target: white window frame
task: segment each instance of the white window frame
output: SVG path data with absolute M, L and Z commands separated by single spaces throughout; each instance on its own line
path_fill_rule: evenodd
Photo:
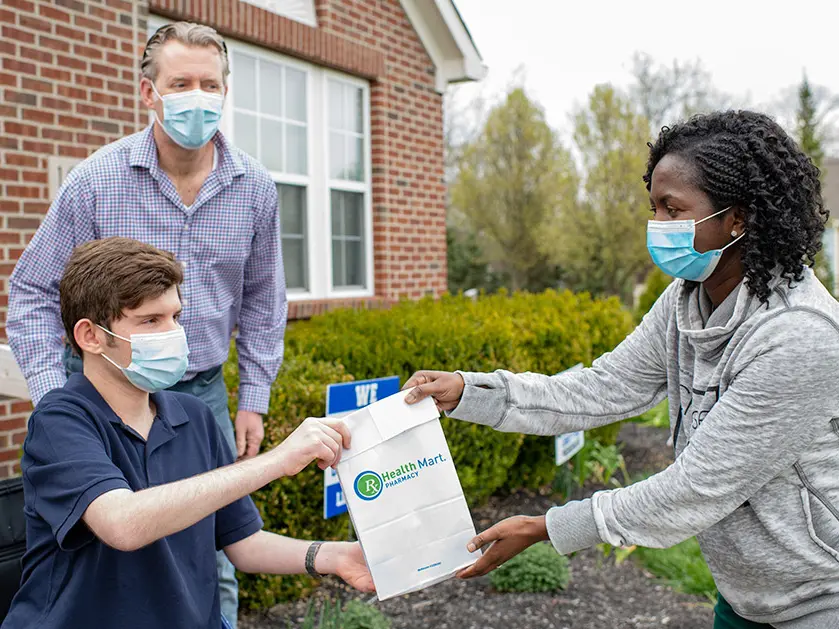
M 328 276 L 329 281 L 327 298 L 355 298 L 370 297 L 374 294 L 372 204 L 372 173 L 369 82 L 330 70 L 324 70 L 322 88 L 324 97 L 322 101 L 324 155 L 325 159 L 323 172 L 326 178 L 326 209 L 325 215 L 326 227 L 325 232 L 330 235 L 327 242 Z M 337 180 L 331 178 L 329 157 L 329 107 L 328 98 L 330 80 L 340 82 L 362 90 L 363 123 L 364 135 L 364 153 L 363 157 L 364 181 Z M 363 193 L 364 197 L 365 279 L 365 287 L 334 287 L 332 267 L 331 197 L 331 189 L 342 191 Z

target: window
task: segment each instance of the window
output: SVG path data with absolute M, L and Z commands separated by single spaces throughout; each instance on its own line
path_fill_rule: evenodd
M 365 82 L 238 42 L 228 42 L 231 59 L 230 89 L 223 128 L 230 141 L 262 162 L 276 183 L 281 209 L 280 223 L 284 265 L 290 300 L 372 295 L 372 244 L 369 162 L 369 88 Z

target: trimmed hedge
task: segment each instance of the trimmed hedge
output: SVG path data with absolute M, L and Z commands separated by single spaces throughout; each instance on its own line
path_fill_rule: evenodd
M 325 387 L 330 383 L 396 375 L 404 382 L 415 371 L 422 369 L 489 371 L 502 368 L 517 372 L 555 373 L 579 363 L 590 365 L 593 359 L 617 345 L 632 329 L 632 318 L 616 299 L 596 300 L 585 294 L 548 291 L 541 294 L 498 294 L 474 300 L 459 296 L 399 303 L 387 310 L 337 310 L 305 322 L 294 322 L 286 333 L 286 360 L 273 387 L 263 450 L 276 446 L 306 417 L 324 415 Z M 555 475 L 553 439 L 501 433 L 479 426 L 444 418 L 442 422 L 468 503 L 473 507 L 498 491 L 524 487 L 535 489 L 551 483 Z M 328 521 L 322 520 L 322 474 L 314 465 L 294 478 L 276 482 L 253 495 L 269 530 L 300 538 L 339 539 L 346 538 L 347 516 Z M 263 608 L 305 593 L 314 585 L 307 577 L 272 577 L 241 575 L 241 601 L 250 608 Z M 235 353 L 225 367 L 231 412 L 236 411 L 238 383 Z

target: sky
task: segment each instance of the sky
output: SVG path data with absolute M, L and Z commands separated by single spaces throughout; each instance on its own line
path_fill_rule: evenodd
M 636 50 L 646 52 L 659 62 L 701 60 L 717 89 L 735 96 L 735 103 L 766 111 L 778 103 L 784 89 L 799 83 L 805 69 L 812 84 L 821 84 L 839 95 L 839 4 L 832 0 L 668 0 L 454 0 L 490 72 L 481 84 L 459 89 L 455 97 L 459 103 L 468 102 L 477 91 L 489 99 L 497 98 L 510 84 L 518 67 L 523 69 L 522 81 L 529 95 L 543 106 L 549 123 L 564 135 L 569 132 L 569 113 L 585 100 L 596 84 L 608 82 L 625 87 L 630 81 L 631 57 Z

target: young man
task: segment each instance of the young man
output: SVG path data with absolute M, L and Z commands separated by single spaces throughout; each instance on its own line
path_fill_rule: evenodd
M 278 447 L 262 455 L 235 463 L 209 408 L 195 396 L 164 390 L 183 376 L 189 351 L 180 325 L 182 268 L 172 255 L 131 239 L 110 238 L 87 243 L 73 252 L 59 286 L 61 315 L 68 338 L 83 360 L 83 374 L 73 374 L 62 388 L 52 390 L 41 399 L 31 417 L 22 460 L 27 524 L 27 547 L 22 584 L 1 629 L 135 629 L 162 628 L 218 629 L 222 626 L 215 552 L 222 549 L 236 567 L 244 572 L 337 574 L 359 590 L 372 591 L 372 581 L 358 545 L 340 543 L 312 544 L 262 531 L 262 520 L 248 494 L 276 479 L 296 474 L 316 459 L 322 469 L 336 463 L 351 437 L 345 425 L 337 420 L 308 419 Z
M 176 254 L 184 269 L 182 324 L 193 350 L 183 380 L 173 383 L 173 390 L 196 394 L 211 408 L 229 447 L 241 458 L 257 455 L 263 436 L 262 414 L 267 411 L 270 389 L 282 360 L 287 307 L 281 252 L 277 188 L 266 169 L 256 160 L 231 145 L 217 129 L 227 90 L 229 64 L 226 44 L 216 31 L 204 25 L 181 22 L 164 25 L 149 39 L 140 63 L 139 95 L 155 121 L 147 129 L 108 145 L 74 168 L 59 191 L 40 229 L 21 257 L 11 277 L 7 330 L 11 346 L 35 404 L 50 390 L 64 385 L 68 373 L 78 372 L 82 365 L 65 347 L 59 308 L 58 283 L 73 248 L 93 239 L 115 236 L 135 238 Z M 227 358 L 233 329 L 239 330 L 236 339 L 241 380 L 234 434 L 221 367 Z M 218 554 L 222 609 L 235 627 L 237 591 L 233 568 L 222 554 Z

